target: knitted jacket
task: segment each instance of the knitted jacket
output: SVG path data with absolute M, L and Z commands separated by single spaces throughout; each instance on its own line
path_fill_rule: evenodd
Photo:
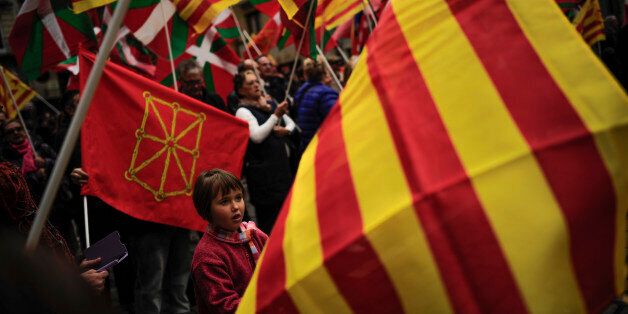
M 196 247 L 193 257 L 191 271 L 199 314 L 212 313 L 233 313 L 237 308 L 255 269 L 255 260 L 252 255 L 249 244 L 217 236 L 214 232 L 206 231 Z M 251 240 L 260 253 L 269 237 L 258 229 L 254 229 L 251 235 Z

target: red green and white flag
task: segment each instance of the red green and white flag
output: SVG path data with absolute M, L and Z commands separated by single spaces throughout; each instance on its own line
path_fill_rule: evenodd
M 256 34 L 252 36 L 253 42 L 258 47 L 262 54 L 268 54 L 271 49 L 277 46 L 279 41 L 282 37 L 285 28 L 283 26 L 280 13 L 278 12 L 270 19 L 269 19 L 262 29 Z M 252 45 L 251 43 L 248 45 Z
M 220 36 L 215 27 L 211 27 L 203 36 L 199 36 L 195 43 L 187 48 L 183 54 L 175 60 L 175 66 L 184 60 L 195 59 L 202 68 L 207 90 L 219 94 L 224 100 L 233 90 L 233 77 L 237 72 L 237 65 L 241 62 L 240 58 Z M 170 62 L 159 58 L 157 66 L 157 72 L 154 79 L 166 86 L 173 86 L 173 79 Z
M 552 0 L 525 1 L 519 0 L 391 0 L 338 101 L 303 154 L 295 180 L 239 306 L 238 313 L 599 313 L 624 292 L 625 276 L 626 212 L 628 205 L 628 95 L 570 25 Z
M 149 0 L 145 1 L 132 1 L 129 10 L 125 19 L 124 24 L 140 42 L 160 57 L 170 59 L 169 54 L 166 33 L 166 25 L 170 36 L 170 47 L 174 58 L 180 56 L 193 41 L 195 36 L 193 31 L 184 20 L 179 17 L 176 13 L 176 8 L 173 3 L 167 0 Z
M 184 20 L 199 34 L 204 33 L 209 28 L 216 17 L 231 6 L 237 4 L 241 0 L 174 0 L 174 3 L 179 16 Z
M 59 63 L 77 54 L 79 45 L 90 47 L 96 44 L 96 37 L 93 30 L 93 24 L 86 13 L 75 14 L 69 7 L 70 3 L 65 1 L 41 0 L 26 0 L 19 11 L 9 37 L 9 44 L 24 74 L 30 79 L 35 79 L 44 71 L 51 69 Z
M 226 40 L 228 42 L 232 41 L 240 36 L 237 26 L 233 13 L 231 9 L 226 9 L 217 16 L 213 23 L 216 28 L 222 39 Z

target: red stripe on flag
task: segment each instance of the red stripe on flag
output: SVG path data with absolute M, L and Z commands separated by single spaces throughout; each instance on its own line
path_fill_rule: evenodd
M 326 120 L 320 132 L 315 164 L 316 195 L 319 225 L 325 265 L 343 297 L 353 311 L 359 313 L 373 312 L 378 313 L 402 313 L 403 309 L 395 288 L 375 251 L 363 232 L 363 223 L 348 163 L 341 127 L 341 114 L 339 104 L 337 104 Z M 372 284 L 377 282 L 377 288 Z
M 594 312 L 601 310 L 599 301 L 612 299 L 614 294 L 613 258 L 615 233 L 615 194 L 611 180 L 590 133 L 537 55 L 505 2 L 500 0 L 489 0 L 477 2 L 450 0 L 449 4 L 451 9 L 492 79 L 512 116 L 526 140 L 535 152 L 536 157 L 566 218 L 569 230 L 572 257 L 578 281 L 589 311 Z M 487 27 L 476 21 L 500 21 Z M 504 42 L 508 42 L 509 47 L 507 56 L 502 46 Z
M 369 43 L 367 65 L 387 117 L 399 156 L 413 194 L 416 213 L 421 223 L 455 312 L 474 313 L 526 313 L 527 309 L 494 233 L 464 169 L 407 43 L 392 10 L 387 10 L 380 25 Z
M 189 25 L 193 28 L 201 19 L 205 13 L 210 8 L 211 4 L 207 1 L 201 1 L 199 5 L 195 8 L 193 13 L 191 14 L 187 20 L 188 25 Z
M 285 234 L 285 225 L 292 197 L 292 191 L 290 191 L 285 201 L 271 234 L 272 238 L 267 242 L 264 255 L 262 262 L 259 266 L 259 271 L 257 284 L 256 307 L 256 312 L 261 313 L 299 313 L 291 298 L 285 288 L 286 280 L 286 276 L 285 259 L 283 249 L 283 241 Z
M 333 16 L 330 20 L 326 20 L 325 23 L 330 24 L 334 23 L 335 22 L 339 19 L 345 16 L 345 15 L 356 7 L 361 5 L 361 3 L 354 3 L 342 11 Z

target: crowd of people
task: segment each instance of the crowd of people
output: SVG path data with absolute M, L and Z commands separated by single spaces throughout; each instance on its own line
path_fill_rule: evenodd
M 117 229 L 128 248 L 130 262 L 124 262 L 111 269 L 113 276 L 106 270 L 98 272 L 92 268 L 101 261 L 84 259 L 83 200 L 79 189 L 91 178 L 81 167 L 81 148 L 79 142 L 75 147 L 52 210 L 41 244 L 74 268 L 77 275 L 96 294 L 107 300 L 111 298 L 111 277 L 115 278 L 116 298 L 122 309 L 130 313 L 187 313 L 193 311 L 195 303 L 200 313 L 234 311 L 254 269 L 256 259 L 270 233 L 293 180 L 301 154 L 337 100 L 338 92 L 328 85 L 333 81 L 321 61 L 306 59 L 291 90 L 287 92 L 288 80 L 277 68 L 272 57 L 262 56 L 254 60 L 247 60 L 241 63 L 233 80 L 234 92 L 225 100 L 206 89 L 201 67 L 193 60 L 182 62 L 177 69 L 180 92 L 248 122 L 250 137 L 243 167 L 243 183 L 232 174 L 219 170 L 202 169 L 192 196 L 199 215 L 208 221 L 209 227 L 205 233 L 135 219 L 118 211 L 95 197 L 87 197 L 90 209 L 89 224 L 91 238 L 99 239 Z M 0 114 L 0 168 L 1 184 L 2 228 L 23 237 L 27 235 L 50 174 L 79 100 L 79 91 L 65 91 L 58 105 L 60 116 L 42 106 L 30 105 L 22 111 L 21 118 L 8 119 Z M 233 256 L 243 248 L 247 249 L 244 259 Z M 229 273 L 227 277 L 213 272 L 226 267 Z M 230 264 L 217 267 L 208 267 L 219 261 Z M 222 257 L 214 255 L 214 250 L 223 250 Z M 244 241 L 237 236 L 245 233 Z M 258 223 L 244 223 L 250 219 Z

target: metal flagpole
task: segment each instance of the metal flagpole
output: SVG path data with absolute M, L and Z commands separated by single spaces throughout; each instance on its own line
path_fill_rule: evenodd
M 129 6 L 130 0 L 119 0 L 99 51 L 92 69 L 89 75 L 74 116 L 70 125 L 53 170 L 49 179 L 36 216 L 27 238 L 26 246 L 26 250 L 30 252 L 34 251 L 38 244 L 41 233 L 49 215 L 52 205 L 61 183 L 66 168 L 79 135 L 80 129 L 87 113 L 102 73 L 106 60 L 110 54 L 122 22 Z
M 245 29 L 244 31 L 243 29 L 243 34 L 251 45 L 258 55 L 262 55 L 262 53 L 258 46 L 255 43 L 252 38 Z
M 88 209 L 88 205 L 87 196 L 83 196 L 84 214 L 85 234 L 85 238 L 86 248 L 90 247 L 90 237 L 89 228 Z
M 285 94 L 286 96 L 284 100 L 288 98 L 290 89 L 293 81 L 297 63 L 299 59 L 299 55 L 305 38 L 306 33 L 308 30 L 308 26 L 311 18 L 311 14 L 313 10 L 314 5 L 314 1 L 310 0 L 310 6 L 308 10 L 308 13 L 301 38 L 298 47 L 296 51 L 295 58 L 289 79 L 287 87 Z
M 35 93 L 35 97 L 41 101 L 51 110 L 57 115 L 59 115 L 62 113 L 51 104 L 37 93 Z
M 169 31 L 168 22 L 166 19 L 165 11 L 163 5 L 160 0 L 161 11 L 165 24 L 165 30 L 167 46 L 168 46 L 169 58 L 172 74 L 173 80 L 173 84 L 176 91 L 178 92 L 178 86 L 176 72 L 174 64 L 174 59 L 171 46 L 171 43 Z
M 319 53 L 322 57 L 323 62 L 330 73 L 330 74 L 339 88 L 341 92 L 342 92 L 344 88 L 343 87 L 328 61 L 320 47 L 317 44 L 316 48 Z
M 20 110 L 17 104 L 12 91 L 9 84 L 4 72 L 4 67 L 0 66 L 0 70 L 5 87 L 7 90 L 10 96 L 18 117 L 26 134 L 30 145 L 32 149 L 34 154 L 37 156 L 39 156 L 34 146 L 34 141 L 33 143 L 32 138 L 29 133 L 22 115 L 21 116 Z

